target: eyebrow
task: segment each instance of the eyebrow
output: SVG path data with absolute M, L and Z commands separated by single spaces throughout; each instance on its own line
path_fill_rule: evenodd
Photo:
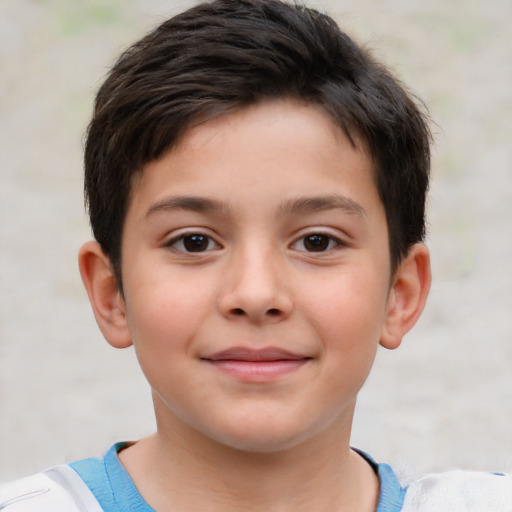
M 228 209 L 224 203 L 210 198 L 195 196 L 171 196 L 158 201 L 151 206 L 146 213 L 146 218 L 161 212 L 181 210 L 193 211 L 200 213 L 222 213 Z
M 308 196 L 291 199 L 284 202 L 279 209 L 280 215 L 292 215 L 313 213 L 327 210 L 340 209 L 349 214 L 353 214 L 361 216 L 365 216 L 366 212 L 361 205 L 348 197 L 336 194 L 330 194 L 318 196 Z M 228 206 L 223 202 L 210 198 L 198 196 L 171 196 L 158 201 L 151 206 L 146 213 L 146 218 L 162 212 L 181 210 L 192 211 L 200 213 L 212 213 L 221 214 L 229 211 Z
M 336 209 L 340 209 L 349 214 L 353 214 L 361 216 L 366 216 L 366 211 L 359 203 L 345 196 L 334 194 L 296 198 L 285 202 L 280 209 L 281 214 L 304 214 Z

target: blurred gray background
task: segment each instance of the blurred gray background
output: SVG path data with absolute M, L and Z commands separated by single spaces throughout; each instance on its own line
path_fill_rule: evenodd
M 371 48 L 427 103 L 436 122 L 433 183 L 429 211 L 434 282 L 426 313 L 398 351 L 380 351 L 374 371 L 360 397 L 352 442 L 378 459 L 395 464 L 403 475 L 457 467 L 512 472 L 512 0 L 325 0 L 306 2 L 334 14 L 344 29 Z M 149 390 L 137 366 L 132 349 L 117 351 L 106 345 L 98 331 L 80 281 L 75 258 L 80 244 L 91 237 L 82 200 L 82 138 L 89 117 L 94 93 L 115 57 L 130 43 L 171 14 L 196 2 L 152 0 L 0 0 L 0 480 L 7 480 L 60 462 L 103 453 L 114 441 L 135 439 L 152 432 L 154 425 Z

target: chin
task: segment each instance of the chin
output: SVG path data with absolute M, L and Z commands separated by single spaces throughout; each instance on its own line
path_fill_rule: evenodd
M 294 428 L 287 428 L 282 425 L 271 425 L 267 422 L 265 425 L 261 425 L 259 428 L 253 424 L 248 428 L 244 428 L 239 424 L 236 429 L 229 431 L 225 431 L 219 437 L 215 436 L 220 443 L 233 449 L 249 453 L 269 454 L 286 451 L 299 445 L 310 437 L 304 432 L 297 431 L 296 425 Z
M 261 439 L 239 439 L 233 440 L 223 443 L 230 448 L 242 452 L 254 454 L 272 454 L 286 451 L 291 449 L 300 444 L 300 441 L 289 440 L 260 438 Z

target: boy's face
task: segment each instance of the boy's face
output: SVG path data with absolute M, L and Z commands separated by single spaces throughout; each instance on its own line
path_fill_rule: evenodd
M 349 432 L 356 396 L 370 370 L 390 306 L 390 267 L 386 216 L 373 180 L 371 160 L 360 150 L 356 150 L 320 109 L 288 101 L 261 104 L 208 122 L 188 132 L 181 144 L 159 160 L 148 165 L 135 183 L 123 233 L 122 264 L 125 319 L 141 365 L 154 391 L 158 424 L 182 433 L 191 432 L 238 449 L 253 451 L 280 450 L 329 433 Z

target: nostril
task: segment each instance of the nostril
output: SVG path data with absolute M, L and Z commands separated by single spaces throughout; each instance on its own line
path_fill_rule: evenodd
M 279 309 L 273 308 L 272 308 L 267 311 L 267 313 L 268 315 L 273 316 L 278 316 L 280 313 Z
M 237 308 L 233 309 L 233 314 L 237 316 L 240 316 L 245 314 L 244 310 L 240 308 Z

